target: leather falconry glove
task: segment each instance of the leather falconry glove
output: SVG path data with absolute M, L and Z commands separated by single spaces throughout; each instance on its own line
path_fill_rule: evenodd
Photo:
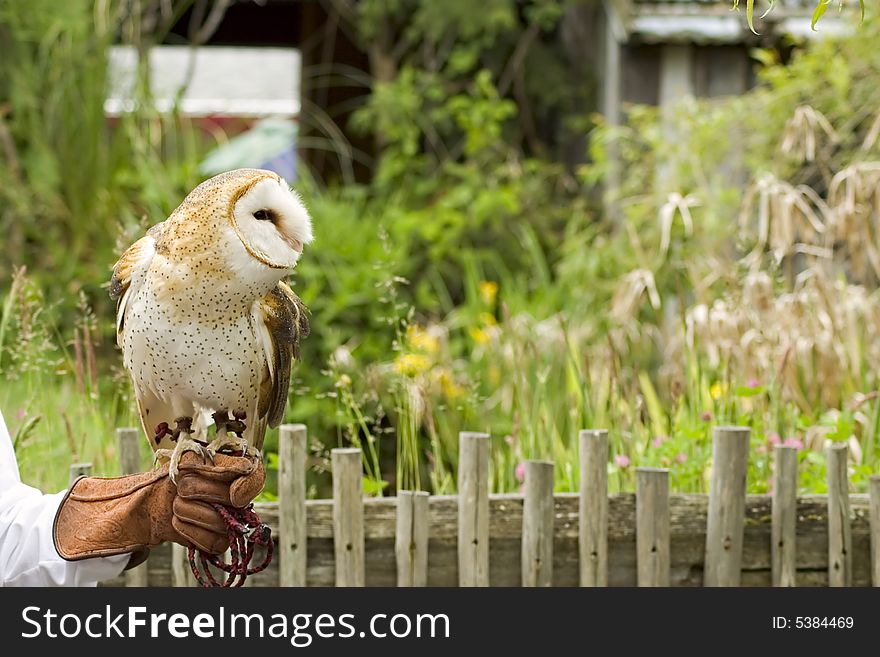
M 187 451 L 180 460 L 177 486 L 170 480 L 168 463 L 153 471 L 114 478 L 82 477 L 73 484 L 59 507 L 54 524 L 55 547 L 61 557 L 70 561 L 132 553 L 128 569 L 146 560 L 149 549 L 168 540 L 186 546 L 193 545 L 204 552 L 219 554 L 229 548 L 226 524 L 210 503 L 239 507 L 247 506 L 259 493 L 264 485 L 265 473 L 261 459 L 215 454 L 214 464 L 203 463 L 200 456 Z

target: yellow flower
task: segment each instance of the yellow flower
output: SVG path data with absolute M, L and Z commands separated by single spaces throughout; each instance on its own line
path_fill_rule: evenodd
M 484 304 L 492 306 L 497 296 L 498 288 L 498 284 L 493 281 L 479 281 L 479 293 Z
M 727 385 L 716 382 L 710 388 L 710 395 L 713 400 L 717 400 L 725 393 L 727 389 Z
M 479 314 L 479 319 L 484 326 L 491 327 L 497 325 L 497 321 L 492 313 L 484 312 Z
M 426 370 L 430 367 L 430 361 L 425 355 L 408 353 L 398 356 L 394 364 L 395 369 L 398 373 L 406 376 L 413 377 Z
M 352 383 L 352 379 L 346 374 L 342 374 L 336 382 L 335 387 L 340 388 L 346 388 L 350 387 Z
M 469 332 L 472 338 L 477 344 L 482 345 L 488 344 L 489 340 L 489 334 L 484 330 L 479 328 L 469 327 Z
M 438 378 L 441 388 L 445 396 L 450 400 L 459 398 L 465 394 L 465 389 L 455 381 L 454 377 L 446 371 L 442 371 Z
M 436 336 L 432 335 L 423 327 L 416 325 L 409 325 L 407 328 L 407 342 L 413 349 L 423 351 L 429 354 L 435 354 L 439 351 L 440 345 L 440 341 Z

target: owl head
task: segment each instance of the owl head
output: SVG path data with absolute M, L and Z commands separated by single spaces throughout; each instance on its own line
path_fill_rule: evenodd
M 279 175 L 271 171 L 255 169 L 238 169 L 218 175 L 202 183 L 191 192 L 181 205 L 186 223 L 210 216 L 214 229 L 228 236 L 230 241 L 244 247 L 243 257 L 248 257 L 266 267 L 275 270 L 290 270 L 297 262 L 305 245 L 313 240 L 311 219 L 300 198 Z

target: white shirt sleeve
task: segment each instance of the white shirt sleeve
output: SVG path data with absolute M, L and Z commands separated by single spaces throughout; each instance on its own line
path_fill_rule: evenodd
M 122 572 L 129 559 L 128 554 L 70 562 L 63 559 L 56 551 L 53 538 L 53 523 L 58 508 L 67 491 L 47 495 L 21 482 L 13 447 L 6 425 L 0 412 L 0 586 L 94 586 L 100 581 L 113 578 Z

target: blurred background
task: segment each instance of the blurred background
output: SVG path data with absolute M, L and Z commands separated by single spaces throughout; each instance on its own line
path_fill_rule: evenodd
M 302 194 L 313 216 L 316 238 L 290 280 L 311 311 L 312 331 L 293 376 L 286 420 L 310 426 L 310 495 L 327 494 L 329 449 L 351 444 L 364 448 L 366 493 L 385 496 L 402 487 L 454 493 L 459 430 L 491 432 L 493 491 L 518 491 L 526 457 L 555 460 L 557 490 L 577 489 L 577 429 L 609 428 L 611 490 L 633 490 L 635 465 L 667 466 L 674 491 L 697 492 L 708 488 L 711 425 L 730 422 L 752 427 L 749 491 L 767 492 L 774 444 L 798 446 L 802 492 L 825 492 L 824 448 L 830 440 L 850 443 L 850 479 L 859 491 L 878 468 L 880 421 L 880 235 L 880 18 L 850 2 L 816 19 L 816 0 L 777 0 L 769 14 L 756 2 L 753 25 L 726 0 L 449 0 L 445 3 L 411 0 L 0 0 L 0 406 L 13 435 L 24 481 L 51 491 L 65 487 L 70 462 L 92 461 L 98 474 L 118 473 L 114 427 L 139 424 L 114 335 L 114 308 L 106 291 L 111 267 L 123 248 L 172 211 L 191 188 L 214 173 L 246 165 L 277 170 Z M 277 430 L 267 437 L 269 469 L 277 469 Z

